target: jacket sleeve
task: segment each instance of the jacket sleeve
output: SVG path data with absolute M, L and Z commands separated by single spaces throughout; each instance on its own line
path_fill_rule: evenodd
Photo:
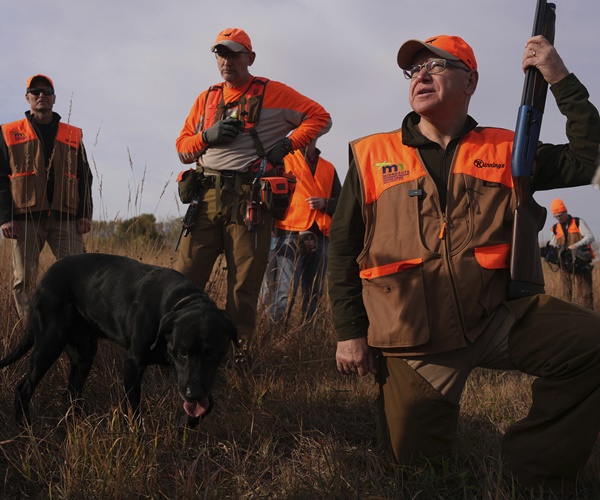
M 77 214 L 77 218 L 86 218 L 92 220 L 93 212 L 93 201 L 92 190 L 93 176 L 89 164 L 83 143 L 81 143 L 81 147 L 78 154 L 78 177 L 79 181 L 78 185 L 79 195 L 79 204 Z
M 200 125 L 205 106 L 207 91 L 203 91 L 196 99 L 186 119 L 182 129 L 176 141 L 176 148 L 181 162 L 185 164 L 194 163 L 204 152 L 208 146 L 202 139 L 202 135 L 200 129 Z
M 555 231 L 556 225 L 553 225 L 551 229 L 551 237 L 549 241 L 549 245 L 555 247 L 559 247 L 556 236 Z
M 8 149 L 4 139 L 4 135 L 0 132 L 0 225 L 11 221 L 12 217 L 13 204 L 11 188 L 9 176 L 11 174 L 11 170 L 8 157 Z
M 581 234 L 582 239 L 575 244 L 575 247 L 585 246 L 586 245 L 591 245 L 595 241 L 595 237 L 589 227 L 581 217 L 579 220 L 579 230 Z
M 334 178 L 332 186 L 331 193 L 330 197 L 326 200 L 326 204 L 324 210 L 328 215 L 333 216 L 337 207 L 338 202 L 341 191 L 341 184 L 336 170 L 334 168 Z
M 332 121 L 328 112 L 318 103 L 280 82 L 270 81 L 267 86 L 265 94 L 265 102 L 262 109 L 267 108 L 271 110 L 278 109 L 285 109 L 285 120 L 292 125 L 293 130 L 289 136 L 294 150 L 307 146 L 310 141 L 323 135 L 329 131 L 332 125 Z
M 571 74 L 549 88 L 555 97 L 559 110 L 567 118 L 566 129 L 568 143 L 558 145 L 539 143 L 533 172 L 532 187 L 534 191 L 577 186 L 590 184 L 596 169 L 596 164 L 600 141 L 600 119 L 597 108 L 589 101 L 589 93 L 583 84 L 579 81 L 575 75 Z
M 329 294 L 332 301 L 335 328 L 340 341 L 367 336 L 369 323 L 362 296 L 362 286 L 357 259 L 364 247 L 365 224 L 362 215 L 360 189 L 357 170 L 353 160 L 351 160 L 349 170 L 345 179 L 333 219 L 330 234 L 330 242 L 328 262 L 328 276 Z

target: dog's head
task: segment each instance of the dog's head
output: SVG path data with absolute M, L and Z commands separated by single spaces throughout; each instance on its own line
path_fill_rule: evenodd
M 210 299 L 202 297 L 198 298 L 188 297 L 176 305 L 174 309 L 163 317 L 159 333 L 167 338 L 167 350 L 176 368 L 178 389 L 180 395 L 184 401 L 184 409 L 189 416 L 197 418 L 207 414 L 211 407 L 211 390 L 215 380 L 220 363 L 227 354 L 229 343 L 237 341 L 237 331 L 226 311 L 219 309 Z

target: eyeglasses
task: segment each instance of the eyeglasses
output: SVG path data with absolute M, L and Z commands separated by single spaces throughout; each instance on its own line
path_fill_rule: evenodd
M 443 72 L 447 66 L 463 70 L 470 73 L 470 70 L 459 65 L 445 59 L 433 59 L 423 64 L 414 65 L 403 71 L 405 78 L 411 80 L 417 78 L 424 68 L 427 74 L 438 74 Z
M 38 96 L 42 94 L 46 96 L 50 96 L 54 94 L 54 89 L 52 88 L 30 88 L 26 91 L 34 96 Z
M 562 218 L 567 215 L 567 212 L 559 212 L 561 213 L 554 214 L 554 218 L 558 219 Z
M 227 59 L 225 60 L 235 59 L 239 57 L 240 55 L 244 54 L 248 54 L 251 52 L 245 51 L 238 52 L 228 51 L 214 50 L 215 57 L 218 59 Z

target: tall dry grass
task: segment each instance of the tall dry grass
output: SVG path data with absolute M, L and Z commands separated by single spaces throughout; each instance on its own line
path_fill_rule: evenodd
M 66 380 L 67 362 L 62 358 L 41 383 L 32 401 L 33 426 L 29 431 L 20 431 L 14 426 L 12 402 L 14 387 L 24 371 L 26 360 L 0 372 L 0 497 L 5 498 L 224 498 L 349 499 L 353 498 L 424 499 L 487 499 L 540 498 L 537 492 L 520 490 L 503 479 L 499 456 L 501 434 L 509 424 L 528 412 L 530 377 L 517 373 L 476 370 L 469 380 L 462 403 L 460 424 L 455 454 L 445 461 L 414 467 L 392 467 L 383 460 L 376 447 L 374 404 L 377 389 L 372 378 L 343 377 L 334 369 L 335 338 L 328 301 L 322 301 L 316 323 L 311 327 L 299 323 L 297 310 L 286 328 L 270 332 L 261 314 L 256 338 L 255 367 L 250 376 L 242 376 L 228 363 L 223 367 L 214 395 L 217 406 L 197 430 L 179 433 L 176 426 L 183 413 L 172 370 L 151 367 L 145 376 L 143 388 L 143 418 L 139 425 L 131 424 L 119 412 L 124 395 L 121 380 L 122 349 L 102 342 L 86 387 L 85 417 L 74 419 L 62 398 Z M 13 311 L 10 287 L 12 281 L 9 246 L 5 241 L 0 244 L 0 353 L 6 352 L 23 330 Z M 171 244 L 162 246 L 137 244 L 123 249 L 88 241 L 90 250 L 125 254 L 152 264 L 171 266 L 174 255 Z M 576 499 L 600 498 L 600 450 L 598 445 L 580 479 Z M 222 305 L 224 272 L 221 264 L 217 266 L 208 292 Z M 547 273 L 548 291 L 556 290 L 556 275 Z M 598 307 L 600 273 L 595 269 L 596 303 Z M 43 268 L 53 260 L 44 253 Z

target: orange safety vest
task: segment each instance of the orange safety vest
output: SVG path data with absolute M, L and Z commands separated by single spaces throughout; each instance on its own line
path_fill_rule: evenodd
M 574 244 L 581 240 L 582 236 L 579 227 L 579 219 L 572 216 L 567 229 L 568 236 L 565 236 L 562 225 L 559 223 L 555 224 L 551 229 L 555 236 L 558 246 L 569 246 Z M 591 245 L 584 245 L 583 248 L 590 251 L 593 259 L 595 256 Z
M 440 206 L 437 187 L 423 165 L 418 150 L 403 144 L 401 131 L 373 135 L 350 143 L 357 168 L 363 201 L 362 208 L 366 228 L 364 249 L 358 259 L 363 286 L 363 299 L 369 318 L 369 345 L 388 349 L 401 349 L 404 354 L 434 353 L 462 347 L 475 340 L 488 323 L 489 315 L 505 300 L 515 205 L 511 167 L 513 132 L 502 129 L 478 127 L 464 136 L 455 153 L 449 180 L 446 206 Z
M 286 172 L 293 174 L 296 178 L 296 184 L 294 194 L 291 198 L 290 205 L 285 219 L 281 221 L 275 221 L 275 227 L 281 229 L 289 231 L 307 231 L 315 221 L 320 230 L 325 236 L 329 236 L 331 224 L 331 216 L 322 210 L 311 210 L 305 199 L 309 197 L 330 198 L 334 180 L 335 170 L 333 164 L 319 156 L 314 176 L 304 157 L 299 151 L 292 155 L 287 155 L 284 160 Z
M 266 86 L 269 80 L 262 77 L 254 77 L 246 92 L 239 100 L 225 103 L 223 89 L 224 83 L 217 84 L 210 87 L 207 92 L 204 114 L 201 119 L 201 130 L 208 128 L 220 120 L 227 114 L 232 114 L 227 112 L 236 108 L 238 112 L 238 119 L 243 123 L 245 132 L 255 127 L 258 123 L 259 118 Z
M 263 98 L 266 87 L 269 80 L 262 77 L 254 77 L 245 94 L 238 100 L 225 103 L 223 87 L 224 83 L 217 84 L 210 87 L 207 92 L 204 114 L 201 119 L 200 128 L 203 131 L 215 124 L 218 121 L 229 116 L 235 111 L 237 111 L 237 118 L 243 123 L 243 130 L 249 132 L 251 136 L 258 154 L 261 158 L 266 154 L 255 128 L 259 120 L 263 102 Z
M 47 185 L 47 173 L 43 147 L 29 120 L 25 118 L 2 126 L 2 130 L 8 150 L 9 162 L 12 172 L 9 176 L 15 214 L 22 214 L 50 209 L 76 215 L 79 201 L 77 169 L 78 165 L 78 151 L 82 143 L 82 130 L 66 123 L 59 122 L 52 157 L 52 162 L 54 177 L 54 188 L 52 205 L 49 203 L 46 191 Z

